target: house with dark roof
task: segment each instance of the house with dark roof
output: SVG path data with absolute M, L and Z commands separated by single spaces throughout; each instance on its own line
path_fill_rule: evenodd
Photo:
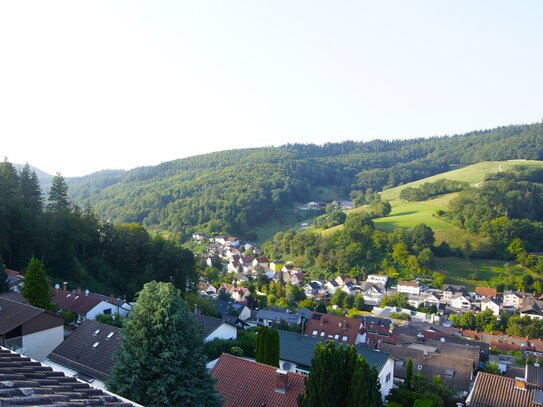
M 478 372 L 473 387 L 466 401 L 467 407 L 487 407 L 491 406 L 508 407 L 538 407 L 543 406 L 543 393 L 542 388 L 531 383 L 527 383 L 524 378 L 511 378 L 482 372 Z
M 520 310 L 520 316 L 522 317 L 527 316 L 531 319 L 543 319 L 543 301 L 535 300 L 530 301 L 526 301 L 524 306 Z
M 298 395 L 304 392 L 304 376 L 263 364 L 226 354 L 222 354 L 210 372 L 216 381 L 216 389 L 224 401 L 224 407 L 254 406 L 277 407 L 297 407 L 297 401 Z
M 287 331 L 279 330 L 280 346 L 280 367 L 284 370 L 299 373 L 305 375 L 309 375 L 312 360 L 315 348 L 319 342 L 327 342 L 327 340 L 302 335 Z M 356 352 L 364 358 L 370 367 L 375 367 L 378 373 L 381 386 L 381 393 L 383 398 L 389 393 L 393 386 L 394 368 L 394 362 L 388 353 L 378 351 L 365 347 L 359 346 L 355 346 Z
M 45 363 L 49 364 L 68 375 L 93 384 L 93 386 L 103 389 L 106 389 L 104 384 L 109 378 L 114 362 L 113 356 L 120 346 L 120 336 L 121 330 L 116 327 L 91 320 L 86 320 L 79 326 L 75 330 L 70 336 L 50 353 Z
M 304 330 L 305 335 L 324 340 L 333 340 L 340 343 L 355 345 L 363 341 L 360 333 L 360 329 L 362 324 L 361 320 L 342 316 L 338 316 L 331 314 L 313 313 L 312 318 L 307 321 Z
M 45 359 L 47 355 L 63 341 L 64 337 L 64 320 L 63 318 L 30 305 L 10 298 L 7 296 L 0 296 L 0 346 L 12 349 L 31 357 L 36 360 L 41 361 Z
M 275 311 L 269 310 L 259 310 L 256 314 L 256 319 L 258 324 L 270 327 L 281 324 L 281 320 L 288 325 L 291 326 L 301 325 L 302 321 L 304 317 L 298 313 L 294 313 L 287 309 L 286 312 Z
M 538 363 L 533 364 L 535 365 L 530 364 L 526 364 L 525 371 L 525 379 L 527 383 L 531 383 L 540 387 L 543 388 L 543 367 Z
M 238 318 L 243 321 L 245 321 L 251 317 L 251 312 L 249 308 L 245 304 L 237 303 L 232 301 L 228 301 L 216 300 L 214 304 L 215 311 L 224 319 L 228 317 L 233 317 Z
M 98 389 L 73 377 L 67 377 L 62 373 L 27 357 L 0 347 L 0 406 L 7 406 L 18 405 L 31 406 L 52 405 L 60 407 L 65 406 L 85 406 L 130 407 L 139 405 L 110 392 Z
M 82 321 L 86 319 L 90 319 L 94 320 L 99 314 L 119 314 L 125 318 L 132 307 L 123 300 L 114 298 L 113 296 L 107 296 L 95 293 L 91 293 L 86 289 L 83 293 L 80 288 L 70 291 L 67 288 L 66 282 L 61 289 L 58 284 L 51 291 L 51 300 L 58 310 L 74 312 L 78 317 L 78 321 Z
M 384 343 L 380 343 L 379 349 L 390 354 L 395 360 L 394 376 L 396 380 L 403 382 L 406 377 L 407 360 L 411 359 L 413 363 L 413 373 L 419 372 L 425 374 L 429 379 L 433 379 L 437 375 L 446 383 L 448 387 L 457 392 L 462 393 L 469 390 L 473 374 L 473 360 L 453 354 L 443 353 L 439 352 L 436 347 L 411 345 L 412 346 L 402 346 Z
M 222 319 L 201 315 L 194 315 L 195 320 L 202 330 L 202 334 L 204 342 L 208 342 L 213 340 L 217 338 L 222 339 L 237 339 L 237 331 L 236 326 Z
M 8 287 L 9 291 L 11 291 L 20 292 L 24 283 L 24 277 L 21 273 L 14 270 L 9 269 L 5 269 L 7 276 Z

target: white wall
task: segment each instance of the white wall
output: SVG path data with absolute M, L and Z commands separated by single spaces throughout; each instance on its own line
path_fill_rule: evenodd
M 204 341 L 205 342 L 211 341 L 216 338 L 225 339 L 237 339 L 237 330 L 234 326 L 224 323 L 220 326 L 207 337 Z
M 397 291 L 403 293 L 410 294 L 414 294 L 419 295 L 420 293 L 420 287 L 407 286 L 403 285 L 398 285 L 397 287 Z
M 23 348 L 21 353 L 38 361 L 43 361 L 64 339 L 64 327 L 62 326 L 52 328 L 23 336 L 22 343 Z
M 107 309 L 111 310 L 111 314 L 114 315 L 118 312 L 122 317 L 126 317 L 128 313 L 128 310 L 122 307 L 105 301 L 101 301 L 101 302 L 88 312 L 86 316 L 87 319 L 95 320 L 97 315 L 104 313 Z
M 389 393 L 393 389 L 394 369 L 394 361 L 390 356 L 388 360 L 381 371 L 379 375 L 379 380 L 381 385 L 381 389 L 380 389 L 383 400 Z M 386 378 L 387 374 L 390 374 L 390 380 L 386 383 Z

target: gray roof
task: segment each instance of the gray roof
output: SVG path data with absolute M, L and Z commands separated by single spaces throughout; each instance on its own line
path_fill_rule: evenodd
M 114 363 L 113 356 L 120 346 L 120 329 L 116 327 L 91 320 L 86 320 L 69 336 L 56 348 L 49 354 L 48 358 L 53 361 L 84 374 L 103 381 L 108 380 Z
M 235 302 L 229 301 L 216 300 L 214 304 L 215 311 L 225 317 L 230 315 L 230 312 L 236 313 L 236 316 L 239 316 L 245 306 L 244 304 L 240 304 Z
M 276 323 L 280 323 L 281 319 L 289 324 L 300 324 L 302 316 L 299 314 L 281 312 L 266 310 L 259 310 L 256 315 L 256 319 L 263 319 L 275 321 Z
M 530 364 L 526 365 L 526 379 L 528 383 L 531 383 L 539 386 L 539 387 L 543 388 L 543 367 L 538 365 L 539 366 L 537 366 Z
M 34 406 L 41 405 L 69 406 L 82 405 L 127 407 L 133 405 L 111 393 L 105 392 L 71 377 L 66 377 L 63 373 L 55 371 L 50 367 L 41 364 L 21 355 L 0 347 L 0 405 L 30 405 Z
M 194 315 L 194 318 L 198 325 L 201 327 L 204 340 L 210 335 L 224 323 L 226 322 L 222 319 L 201 315 Z
M 326 342 L 319 339 L 294 333 L 292 332 L 279 330 L 280 344 L 280 359 L 283 360 L 293 362 L 299 365 L 310 367 L 316 345 L 320 342 Z M 355 346 L 356 352 L 364 358 L 370 367 L 375 367 L 379 373 L 388 361 L 390 354 L 358 346 Z
M 55 327 L 64 325 L 64 320 L 60 317 L 45 311 L 42 309 L 34 307 L 27 303 L 20 302 L 9 298 L 16 298 L 17 296 L 8 295 L 0 297 L 0 335 L 4 335 L 15 329 L 35 320 L 36 325 L 29 333 L 36 332 Z

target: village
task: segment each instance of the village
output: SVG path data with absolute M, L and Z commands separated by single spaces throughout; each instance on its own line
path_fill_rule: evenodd
M 393 388 L 407 380 L 409 360 L 414 370 L 432 379 L 438 376 L 461 401 L 470 406 L 500 394 L 516 403 L 516 396 L 538 401 L 541 394 L 537 389 L 543 386 L 543 368 L 538 363 L 543 354 L 543 339 L 455 327 L 453 323 L 466 314 L 492 316 L 497 320 L 504 315 L 516 315 L 531 320 L 543 320 L 543 302 L 530 294 L 516 291 L 497 292 L 494 288 L 478 287 L 471 293 L 465 287 L 443 283 L 442 288 L 430 288 L 424 278 L 393 282 L 387 275 L 371 274 L 363 281 L 341 275 L 329 280 L 311 279 L 296 265 L 263 257 L 259 248 L 250 243 L 242 243 L 236 236 L 209 236 L 194 234 L 193 240 L 204 247 L 200 260 L 212 268 L 217 258 L 221 261 L 221 276 L 232 282 L 213 285 L 202 276 L 197 287 L 199 296 L 213 303 L 214 316 L 205 316 L 196 305 L 192 315 L 200 327 L 205 343 L 217 340 L 234 341 L 242 331 L 261 326 L 279 328 L 279 369 L 257 363 L 248 356 L 223 354 L 208 363 L 208 369 L 218 382 L 217 389 L 228 406 L 251 398 L 251 393 L 267 394 L 271 400 L 282 394 L 281 405 L 295 405 L 297 396 L 304 390 L 303 378 L 310 375 L 313 353 L 318 343 L 329 341 L 354 346 L 358 354 L 377 370 L 383 401 Z M 70 287 L 64 282 L 51 286 L 51 298 L 57 312 L 52 313 L 30 306 L 20 294 L 25 276 L 13 270 L 7 270 L 10 292 L 0 294 L 0 344 L 13 351 L 0 351 L 0 358 L 9 358 L 10 367 L 45 365 L 78 383 L 82 381 L 107 394 L 107 385 L 114 362 L 114 355 L 120 345 L 121 328 L 98 321 L 124 319 L 135 305 L 119 298 Z M 282 286 L 297 287 L 301 300 L 298 307 L 269 304 L 263 308 L 257 299 L 267 294 L 248 287 L 257 277 Z M 68 313 L 75 317 L 68 325 L 65 318 Z M 25 354 L 18 360 L 12 352 Z M 115 395 L 123 403 L 131 402 Z M 254 255 L 244 255 L 248 250 Z M 232 388 L 240 389 L 238 395 Z

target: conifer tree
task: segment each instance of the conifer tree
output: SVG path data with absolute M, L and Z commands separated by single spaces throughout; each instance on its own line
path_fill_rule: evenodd
M 206 360 L 203 350 L 203 341 L 197 325 L 185 309 L 185 304 L 181 297 L 181 292 L 170 283 L 166 283 L 151 281 L 138 293 L 136 305 L 126 320 L 122 329 L 120 349 L 115 357 L 115 364 L 107 388 L 136 402 L 150 407 L 159 406 L 215 407 L 221 405 L 221 400 L 216 391 L 213 380 L 206 368 Z
M 32 258 L 29 263 L 27 271 L 25 275 L 23 287 L 21 293 L 24 298 L 33 306 L 47 310 L 52 310 L 53 306 L 51 302 L 51 293 L 47 277 L 42 262 L 35 258 Z
M 407 360 L 406 367 L 406 377 L 405 384 L 408 389 L 410 389 L 412 384 L 413 368 L 413 363 L 411 359 L 410 358 Z
M 279 335 L 277 329 L 271 329 L 264 326 L 259 327 L 256 339 L 255 350 L 256 361 L 262 363 L 272 366 L 279 367 Z
M 49 204 L 48 202 L 47 208 L 53 211 L 58 213 L 69 208 L 68 191 L 68 186 L 64 178 L 59 171 L 57 172 L 52 181 L 52 183 L 48 198 Z

